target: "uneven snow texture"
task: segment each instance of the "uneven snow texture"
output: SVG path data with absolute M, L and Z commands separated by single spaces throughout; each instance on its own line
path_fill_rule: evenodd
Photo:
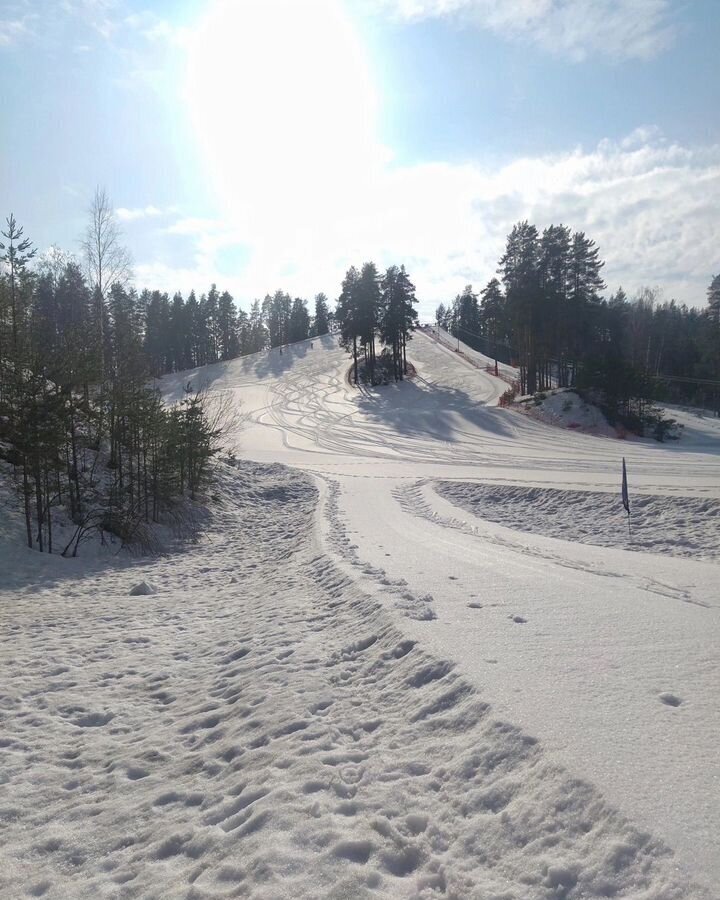
M 608 423 L 606 418 L 599 408 L 585 401 L 573 391 L 562 389 L 541 394 L 543 399 L 538 402 L 528 399 L 516 403 L 513 408 L 539 421 L 556 426 L 576 430 L 584 433 L 616 438 L 618 434 L 616 429 Z
M 636 494 L 631 497 L 630 533 L 619 490 L 616 494 L 529 487 L 518 487 L 442 480 L 434 483 L 435 490 L 446 499 L 476 516 L 514 529 L 577 542 L 710 560 L 720 560 L 720 501 L 712 498 Z
M 671 853 L 607 807 L 596 791 L 548 761 L 540 744 L 511 725 L 503 724 L 446 660 L 434 659 L 398 632 L 377 600 L 363 593 L 319 550 L 312 529 L 317 492 L 309 478 L 278 466 L 222 466 L 216 527 L 205 542 L 165 559 L 91 571 L 82 579 L 60 561 L 54 576 L 0 593 L 0 749 L 0 895 L 4 898 L 306 898 L 433 897 L 517 900 L 606 897 L 662 900 L 708 896 L 679 876 Z M 139 602 L 127 593 L 141 579 L 158 591 Z

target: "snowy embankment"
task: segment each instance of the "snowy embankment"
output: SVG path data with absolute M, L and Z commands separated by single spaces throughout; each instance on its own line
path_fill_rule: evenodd
M 41 577 L 2 596 L 0 821 L 0 892 L 3 897 L 92 898 L 340 897 L 577 898 L 616 896 L 653 900 L 707 896 L 678 873 L 672 853 L 614 812 L 594 789 L 549 760 L 540 743 L 494 717 L 492 710 L 449 659 L 431 656 L 398 629 L 377 598 L 369 595 L 322 553 L 312 526 L 317 493 L 309 477 L 278 466 L 222 466 L 215 529 L 198 545 L 164 559 L 84 572 L 81 561 L 49 560 Z M 145 579 L 157 593 L 130 597 L 131 587 Z
M 554 426 L 578 431 L 582 433 L 615 438 L 619 436 L 618 430 L 610 425 L 600 409 L 582 398 L 575 391 L 560 389 L 555 391 L 541 392 L 537 398 L 531 396 L 518 398 L 512 408 L 538 421 Z M 622 437 L 626 436 L 623 430 Z
M 434 486 L 441 496 L 478 517 L 510 528 L 575 542 L 710 560 L 720 560 L 720 501 L 712 498 L 678 497 L 639 494 L 632 497 L 630 528 L 618 493 L 608 493 L 446 481 L 438 481 Z

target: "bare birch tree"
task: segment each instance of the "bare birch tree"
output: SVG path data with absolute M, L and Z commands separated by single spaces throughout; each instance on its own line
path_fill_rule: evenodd
M 85 256 L 88 282 L 92 291 L 98 289 L 104 300 L 110 288 L 116 282 L 127 288 L 132 278 L 132 261 L 129 251 L 121 242 L 122 233 L 114 210 L 105 189 L 97 186 L 89 212 L 90 218 L 82 245 Z
M 95 313 L 102 367 L 104 373 L 104 310 L 108 292 L 114 283 L 118 283 L 124 288 L 128 286 L 132 279 L 132 261 L 130 253 L 121 241 L 122 234 L 114 209 L 105 189 L 97 186 L 89 212 L 90 219 L 81 245 L 85 256 L 87 279 L 95 300 Z

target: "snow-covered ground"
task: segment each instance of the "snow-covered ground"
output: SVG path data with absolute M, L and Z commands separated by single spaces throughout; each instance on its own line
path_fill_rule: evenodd
M 675 497 L 641 494 L 632 497 L 630 522 L 616 494 L 549 488 L 534 488 L 461 482 L 441 481 L 434 485 L 439 494 L 481 519 L 517 529 L 571 541 L 701 559 L 720 560 L 720 500 L 703 497 Z
M 377 390 L 354 389 L 344 380 L 349 361 L 332 336 L 162 380 L 167 397 L 178 397 L 187 382 L 205 383 L 240 406 L 246 423 L 237 436 L 238 456 L 258 464 L 221 465 L 215 526 L 197 545 L 155 561 L 42 560 L 16 546 L 10 586 L 1 592 L 0 703 L 0 895 L 11 897 L 259 897 L 646 898 L 716 897 L 720 880 L 720 713 L 718 702 L 720 444 L 716 423 L 688 415 L 682 443 L 629 442 L 565 431 L 495 406 L 507 385 L 422 333 L 409 345 L 418 378 Z M 619 494 L 621 456 L 627 460 L 638 533 L 629 544 Z M 549 490 L 566 492 L 562 527 Z M 157 593 L 130 597 L 129 589 L 144 579 Z
M 562 389 L 545 393 L 541 392 L 541 397 L 536 398 L 532 397 L 520 398 L 514 408 L 532 418 L 558 427 L 578 430 L 588 434 L 617 438 L 619 431 L 610 425 L 599 408 L 585 401 L 576 392 Z

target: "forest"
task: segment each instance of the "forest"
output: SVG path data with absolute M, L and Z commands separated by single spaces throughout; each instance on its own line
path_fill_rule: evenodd
M 180 498 L 196 499 L 206 484 L 210 459 L 218 452 L 223 425 L 222 410 L 211 408 L 203 393 L 188 390 L 180 403 L 168 408 L 148 380 L 153 371 L 146 350 L 146 321 L 139 297 L 126 287 L 130 273 L 124 249 L 119 245 L 111 212 L 97 196 L 93 222 L 88 229 L 85 273 L 77 262 L 55 248 L 40 258 L 12 214 L 8 217 L 0 245 L 0 392 L 0 469 L 15 481 L 24 511 L 27 544 L 31 549 L 76 556 L 83 541 L 98 532 L 102 541 L 119 537 L 121 545 L 153 550 L 154 538 L 150 523 L 184 524 L 187 511 Z M 72 524 L 71 537 L 58 547 L 53 527 L 54 513 L 65 514 Z
M 594 396 L 612 420 L 616 417 L 641 430 L 648 401 L 689 403 L 720 411 L 720 275 L 712 278 L 707 291 L 707 306 L 701 310 L 661 298 L 659 289 L 642 288 L 630 299 L 621 288 L 606 298 L 600 251 L 592 239 L 563 225 L 546 227 L 542 232 L 526 221 L 516 224 L 507 238 L 506 249 L 498 264 L 497 277 L 492 277 L 478 295 L 470 285 L 450 303 L 437 306 L 436 322 L 469 345 L 493 358 L 520 366 L 520 394 L 532 394 L 555 387 L 573 386 Z
M 325 294 L 316 295 L 312 317 L 307 302 L 279 291 L 253 303 L 248 314 L 237 309 L 230 294 L 212 285 L 206 294 L 171 297 L 157 290 L 134 290 L 131 258 L 123 244 L 117 218 L 104 190 L 96 190 L 79 259 L 55 246 L 40 255 L 11 213 L 0 233 L 0 474 L 8 474 L 15 484 L 23 507 L 27 545 L 42 552 L 76 555 L 83 541 L 98 533 L 101 540 L 119 538 L 122 545 L 154 549 L 152 522 L 182 526 L 189 510 L 182 498 L 197 499 L 208 485 L 210 459 L 219 452 L 223 433 L 229 428 L 234 412 L 211 405 L 204 393 L 187 389 L 181 403 L 165 406 L 153 378 L 327 333 L 333 317 Z M 72 538 L 59 547 L 53 527 L 54 513 L 73 522 Z

